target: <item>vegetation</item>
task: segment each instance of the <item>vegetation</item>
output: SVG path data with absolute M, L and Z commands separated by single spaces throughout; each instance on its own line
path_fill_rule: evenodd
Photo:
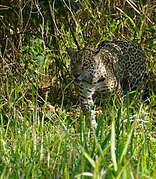
M 108 178 L 128 178 L 145 178 L 156 179 L 156 101 L 156 63 L 155 59 L 156 51 L 156 2 L 152 0 L 97 0 L 93 1 L 85 0 L 78 1 L 72 0 L 31 0 L 2 0 L 0 6 L 0 46 L 1 50 L 0 55 L 0 153 L 0 174 L 1 178 L 70 178 L 93 178 L 97 179 Z M 124 98 L 122 103 L 118 103 L 115 96 L 109 101 L 105 99 L 105 105 L 97 108 L 98 114 L 98 125 L 97 129 L 90 127 L 89 122 L 84 117 L 78 104 L 78 96 L 73 83 L 70 78 L 69 61 L 66 51 L 66 47 L 73 47 L 82 49 L 83 47 L 94 46 L 100 41 L 105 40 L 115 39 L 117 38 L 130 40 L 139 43 L 144 49 L 147 56 L 147 69 L 149 77 L 149 85 L 151 92 L 150 103 L 146 103 L 138 99 L 136 94 L 130 101 L 128 93 Z

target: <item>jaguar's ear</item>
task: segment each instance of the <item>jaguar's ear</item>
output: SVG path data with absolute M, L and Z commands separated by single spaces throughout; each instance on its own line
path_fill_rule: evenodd
M 77 52 L 75 49 L 71 48 L 67 48 L 66 50 L 68 54 L 70 57 L 71 59 Z

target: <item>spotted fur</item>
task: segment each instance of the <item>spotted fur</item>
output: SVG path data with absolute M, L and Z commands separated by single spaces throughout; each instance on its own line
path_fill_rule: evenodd
M 113 41 L 105 41 L 100 43 L 97 48 L 93 49 L 91 48 L 87 48 L 76 52 L 73 48 L 66 49 L 70 57 L 70 66 L 73 79 L 75 83 L 79 88 L 80 103 L 85 114 L 90 111 L 94 108 L 94 97 L 97 94 L 103 94 L 105 95 L 111 93 L 116 93 L 120 97 L 128 91 L 132 90 L 144 83 L 146 72 L 146 58 L 144 53 L 140 46 L 132 43 L 125 40 L 117 40 Z

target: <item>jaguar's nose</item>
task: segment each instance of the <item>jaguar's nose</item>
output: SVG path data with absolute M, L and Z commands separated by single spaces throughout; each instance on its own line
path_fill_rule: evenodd
M 73 79 L 76 84 L 78 84 L 82 81 L 81 76 L 80 74 L 73 74 L 74 79 Z
M 75 74 L 73 75 L 75 78 L 76 79 L 81 75 L 79 74 Z

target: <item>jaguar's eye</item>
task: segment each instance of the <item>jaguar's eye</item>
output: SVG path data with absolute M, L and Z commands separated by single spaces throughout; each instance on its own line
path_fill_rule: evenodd
M 86 62 L 84 62 L 84 66 L 86 66 L 87 68 L 88 64 L 87 62 Z

